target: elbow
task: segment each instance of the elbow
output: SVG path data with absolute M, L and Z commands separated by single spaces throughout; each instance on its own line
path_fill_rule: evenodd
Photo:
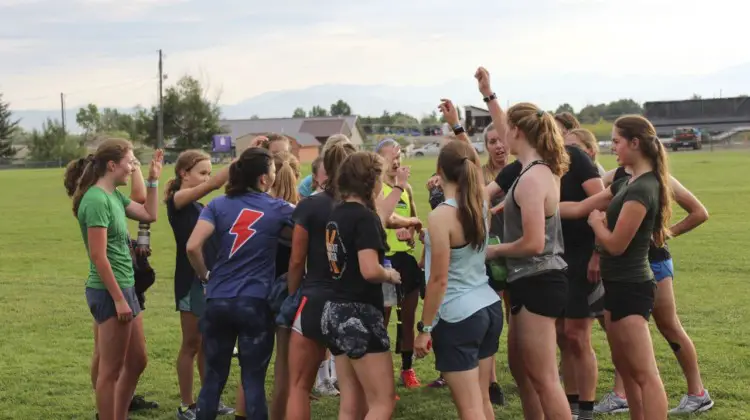
M 607 250 L 608 253 L 613 256 L 622 256 L 625 252 L 627 248 L 627 246 L 623 245 L 615 245 L 617 244 L 610 246 Z
M 530 256 L 543 254 L 544 250 L 545 240 L 543 236 L 539 239 L 526 241 L 524 248 L 523 246 L 524 253 Z
M 436 288 L 439 290 L 443 290 L 447 289 L 448 278 L 447 273 L 443 275 L 431 275 L 428 282 L 428 286 L 431 286 L 431 288 Z
M 382 272 L 375 267 L 369 268 L 371 267 L 362 267 L 361 272 L 364 279 L 369 282 L 376 283 L 381 283 L 383 279 Z
M 198 255 L 200 255 L 202 246 L 202 244 L 196 241 L 188 241 L 187 245 L 186 246 L 186 252 L 188 256 L 188 257 L 192 258 Z
M 106 252 L 102 252 L 94 251 L 90 253 L 90 258 L 95 267 L 99 267 L 100 265 L 106 261 L 107 261 Z
M 701 207 L 699 211 L 696 212 L 696 217 L 698 224 L 701 224 L 706 222 L 709 218 L 709 214 L 706 208 L 705 207 Z

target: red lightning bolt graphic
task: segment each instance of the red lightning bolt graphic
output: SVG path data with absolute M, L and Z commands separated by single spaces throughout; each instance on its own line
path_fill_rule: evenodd
M 230 233 L 235 236 L 229 256 L 230 259 L 257 231 L 251 228 L 255 223 L 263 217 L 264 213 L 258 211 L 247 209 L 243 209 L 240 213 L 230 229 Z

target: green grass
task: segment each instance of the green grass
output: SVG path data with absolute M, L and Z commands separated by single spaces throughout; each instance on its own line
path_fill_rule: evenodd
M 3 321 L 0 332 L 0 419 L 90 419 L 95 409 L 89 381 L 89 362 L 92 349 L 91 317 L 84 301 L 84 283 L 88 265 L 78 226 L 71 214 L 70 203 L 62 188 L 62 169 L 46 170 L 0 171 L 2 226 L 0 235 L 0 305 Z M 750 255 L 746 248 L 750 242 L 750 186 L 747 182 L 748 153 L 705 152 L 671 154 L 673 173 L 706 204 L 712 217 L 704 226 L 670 244 L 677 264 L 676 291 L 680 315 L 698 350 L 704 380 L 717 404 L 703 419 L 750 419 L 750 308 L 747 304 L 747 283 L 750 270 Z M 174 363 L 180 342 L 178 317 L 173 308 L 174 241 L 162 205 L 159 220 L 152 228 L 153 264 L 157 272 L 157 282 L 149 292 L 144 318 L 150 363 L 137 390 L 162 404 L 159 410 L 132 416 L 136 419 L 172 419 L 179 400 Z M 457 415 L 447 390 L 422 389 L 409 391 L 397 388 L 401 400 L 397 405 L 395 419 L 454 419 Z M 652 329 L 659 366 L 673 407 L 687 388 L 680 370 L 665 341 Z M 496 410 L 497 418 L 522 418 L 518 396 L 505 363 L 505 333 L 498 359 L 499 379 L 507 394 L 507 406 Z M 605 337 L 596 326 L 593 340 L 600 365 L 599 396 L 610 389 L 614 376 Z M 422 217 L 429 211 L 424 183 L 434 169 L 434 159 L 411 161 L 417 203 Z M 336 418 L 337 398 L 312 402 L 314 419 Z M 415 368 L 424 384 L 436 377 L 433 358 L 415 361 Z M 226 402 L 233 402 L 238 370 L 235 365 L 226 393 Z M 615 166 L 611 156 L 605 156 L 603 163 L 608 168 Z M 162 186 L 173 168 L 165 168 Z

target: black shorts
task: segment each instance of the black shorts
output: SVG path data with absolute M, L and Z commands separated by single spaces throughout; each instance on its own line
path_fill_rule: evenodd
M 322 345 L 326 345 L 326 341 L 322 331 L 322 321 L 325 304 L 328 300 L 319 296 L 312 296 L 308 295 L 302 297 L 291 327 L 294 331 L 309 339 L 313 340 Z
M 492 356 L 498 351 L 499 341 L 503 326 L 503 316 L 502 301 L 497 301 L 491 305 L 481 309 L 462 321 L 451 323 L 440 320 L 431 333 L 435 355 L 435 367 L 438 372 L 458 372 L 471 370 L 478 366 L 479 361 Z
M 605 289 L 604 309 L 610 312 L 612 322 L 617 321 L 631 315 L 639 315 L 643 317 L 648 321 L 654 306 L 655 301 L 656 281 L 640 282 L 622 282 L 602 281 Z
M 420 289 L 425 280 L 424 277 L 424 273 L 418 264 L 418 261 L 410 254 L 406 252 L 397 252 L 392 255 L 385 257 L 390 260 L 392 266 L 401 276 L 401 284 L 396 287 L 400 288 L 399 293 L 401 297 L 408 295 L 413 292 Z
M 594 283 L 588 282 L 588 266 L 591 256 L 589 252 L 587 256 L 585 252 L 574 253 L 570 253 L 563 256 L 568 266 L 566 273 L 568 280 L 568 297 L 565 312 L 565 318 L 572 319 L 576 319 L 593 318 L 602 315 L 604 308 L 604 289 L 601 282 Z
M 369 353 L 389 352 L 390 348 L 389 336 L 384 325 L 384 316 L 381 310 L 370 304 L 354 302 L 343 302 L 339 303 L 329 301 L 324 304 L 321 325 L 322 334 L 325 339 L 326 345 L 334 356 L 344 354 L 351 359 L 358 359 Z
M 567 304 L 568 282 L 565 272 L 561 270 L 550 270 L 532 276 L 520 278 L 509 283 L 508 289 L 510 297 L 511 315 L 517 315 L 523 307 L 534 314 L 554 318 L 560 318 L 564 316 L 565 310 Z

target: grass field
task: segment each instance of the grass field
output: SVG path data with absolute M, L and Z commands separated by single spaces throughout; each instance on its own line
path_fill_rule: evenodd
M 62 185 L 62 169 L 44 170 L 0 171 L 3 199 L 0 203 L 0 305 L 3 320 L 0 329 L 0 419 L 89 419 L 95 413 L 89 379 L 89 364 L 92 347 L 91 317 L 84 301 L 84 283 L 88 265 L 80 234 Z M 675 282 L 679 313 L 698 350 L 704 380 L 717 404 L 703 419 L 750 419 L 750 307 L 747 296 L 750 267 L 750 185 L 748 181 L 750 154 L 743 152 L 672 153 L 672 172 L 703 201 L 712 216 L 706 224 L 695 231 L 670 243 L 677 269 Z M 174 365 L 180 341 L 178 317 L 174 310 L 172 276 L 174 265 L 174 245 L 164 206 L 160 207 L 160 219 L 152 228 L 153 264 L 157 272 L 157 282 L 148 294 L 144 318 L 150 361 L 137 391 L 162 404 L 159 410 L 134 415 L 133 419 L 173 419 L 179 399 Z M 397 388 L 400 397 L 394 419 L 456 419 L 456 413 L 447 390 L 420 389 L 411 391 Z M 659 365 L 672 407 L 677 404 L 686 387 L 680 369 L 666 343 L 653 329 L 654 341 Z M 505 364 L 505 333 L 498 359 L 499 379 L 507 395 L 507 406 L 496 409 L 497 418 L 514 419 L 522 418 L 518 396 Z M 435 167 L 432 158 L 410 162 L 420 215 L 425 216 L 429 210 L 424 183 Z M 599 396 L 610 389 L 614 373 L 605 337 L 597 326 L 593 339 L 600 364 Z M 314 419 L 335 419 L 338 405 L 335 397 L 313 402 Z M 436 378 L 432 357 L 414 362 L 423 384 Z M 238 371 L 235 367 L 224 401 L 233 403 Z M 608 169 L 615 165 L 611 155 L 602 162 Z M 172 167 L 166 167 L 161 186 L 171 174 Z M 397 368 L 401 359 L 394 357 Z

